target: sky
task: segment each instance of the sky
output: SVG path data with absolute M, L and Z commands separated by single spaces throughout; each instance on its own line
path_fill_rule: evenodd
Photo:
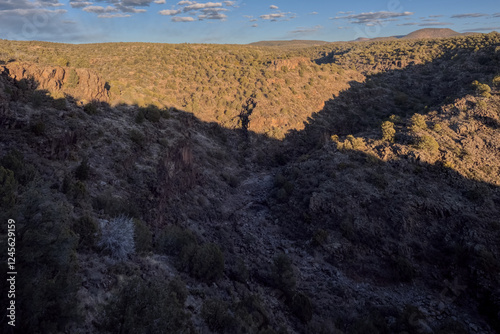
M 126 42 L 193 43 L 217 43 L 244 44 L 264 40 L 286 40 L 299 39 L 332 41 L 347 41 L 359 38 L 371 38 L 406 34 L 422 28 L 449 28 L 459 32 L 481 32 L 500 31 L 500 0 L 477 0 L 473 1 L 447 0 L 352 0 L 348 1 L 288 0 L 236 0 L 232 1 L 140 0 L 0 0 L 0 39 L 19 40 L 34 40 L 69 43 Z

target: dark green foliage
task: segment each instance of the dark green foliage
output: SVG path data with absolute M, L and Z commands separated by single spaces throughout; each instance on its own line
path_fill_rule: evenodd
M 78 180 L 83 181 L 87 180 L 90 174 L 90 167 L 88 163 L 88 159 L 84 158 L 80 164 L 75 170 L 75 176 Z
M 130 139 L 136 144 L 142 147 L 145 143 L 145 136 L 140 131 L 133 129 L 130 133 Z
M 204 302 L 202 307 L 202 311 L 201 315 L 208 327 L 213 331 L 217 333 L 233 333 L 236 322 L 233 316 L 228 312 L 229 306 L 228 304 L 220 300 L 216 299 L 209 299 Z
M 190 267 L 190 273 L 195 277 L 199 279 L 204 281 L 211 282 L 215 281 L 222 277 L 224 270 L 224 258 L 223 254 L 218 245 L 211 243 L 207 243 L 197 248 L 197 249 L 193 258 L 192 259 L 192 263 Z
M 53 99 L 52 104 L 53 107 L 58 110 L 67 110 L 67 103 L 66 98 L 56 98 L 58 99 Z
M 79 83 L 79 77 L 75 70 L 73 69 L 71 69 L 69 74 L 67 84 L 68 88 L 76 88 Z
M 296 281 L 294 272 L 291 260 L 286 254 L 280 254 L 275 256 L 273 261 L 272 274 L 273 280 L 275 287 L 279 289 L 284 292 L 287 296 L 291 296 L 296 286 Z
M 180 228 L 180 227 L 173 225 L 169 225 L 162 231 L 157 239 L 155 248 L 159 252 L 167 255 L 182 256 L 183 253 L 188 253 L 190 248 L 196 248 L 197 242 L 195 235 L 189 230 Z
M 73 197 L 73 199 L 77 200 L 81 200 L 84 199 L 87 194 L 87 191 L 86 186 L 83 182 L 79 180 L 72 184 L 70 192 Z
M 23 197 L 19 209 L 23 214 L 23 219 L 18 221 L 17 228 L 16 252 L 18 265 L 16 269 L 24 274 L 17 277 L 16 301 L 17 311 L 16 317 L 19 331 L 25 333 L 36 333 L 63 332 L 66 325 L 70 322 L 77 320 L 77 298 L 76 294 L 79 284 L 77 274 L 78 265 L 75 252 L 78 238 L 70 229 L 69 216 L 69 210 L 61 204 L 60 198 L 52 198 L 50 191 L 40 190 L 29 190 Z
M 97 104 L 95 102 L 92 102 L 85 104 L 83 110 L 84 108 L 84 112 L 90 115 L 96 115 L 98 111 Z
M 200 246 L 199 247 L 195 236 L 191 231 L 172 225 L 165 228 L 161 233 L 156 242 L 156 248 L 158 252 L 169 255 L 176 256 L 179 269 L 187 271 L 193 276 L 203 281 L 211 282 L 221 278 L 224 271 L 224 256 L 218 245 L 211 243 L 207 243 Z
M 0 207 L 3 210 L 7 210 L 11 208 L 14 204 L 16 200 L 17 182 L 14 177 L 14 173 L 10 170 L 0 166 Z
M 35 135 L 39 136 L 45 133 L 45 129 L 46 129 L 45 123 L 44 123 L 40 121 L 38 122 L 37 122 L 31 126 L 31 130 Z
M 140 108 L 139 111 L 143 113 L 145 118 L 149 121 L 152 122 L 159 122 L 162 115 L 160 112 L 160 110 L 157 106 L 153 105 L 149 105 L 148 107 L 144 108 Z
M 152 234 L 148 226 L 142 221 L 138 219 L 134 219 L 135 230 L 134 239 L 135 243 L 136 251 L 140 254 L 148 253 L 152 248 Z
M 268 333 L 275 333 L 274 331 L 270 326 L 269 315 L 262 303 L 261 299 L 256 295 L 249 295 L 241 300 L 235 307 L 234 313 L 238 324 L 238 329 L 237 333 L 257 333 L 261 334 Z
M 138 124 L 142 124 L 144 122 L 145 118 L 144 114 L 142 110 L 138 110 L 135 117 L 135 122 Z
M 106 307 L 99 327 L 109 333 L 137 334 L 188 333 L 194 333 L 188 314 L 184 311 L 185 291 L 182 282 L 178 280 L 166 284 L 162 281 L 145 281 L 138 278 L 134 278 L 123 286 Z
M 308 322 L 312 319 L 312 315 L 313 311 L 312 308 L 312 304 L 308 296 L 300 292 L 296 292 L 291 299 L 290 307 L 294 315 L 298 318 L 304 323 Z
M 126 215 L 132 217 L 136 217 L 139 215 L 137 206 L 131 199 L 126 199 L 113 195 L 112 191 L 108 189 L 103 193 L 92 199 L 92 205 L 94 210 L 101 211 L 105 214 L 109 216 L 113 216 Z
M 0 160 L 0 165 L 14 172 L 14 177 L 21 185 L 25 185 L 34 179 L 36 175 L 36 171 L 33 165 L 25 163 L 24 159 L 23 154 L 16 150 L 12 150 Z
M 98 238 L 98 225 L 96 221 L 91 217 L 86 215 L 76 220 L 73 224 L 72 229 L 79 238 L 78 241 L 78 249 L 92 249 L 95 245 Z
M 38 108 L 44 104 L 47 100 L 47 97 L 45 92 L 43 91 L 34 91 L 31 96 L 31 101 L 33 105 L 33 107 Z

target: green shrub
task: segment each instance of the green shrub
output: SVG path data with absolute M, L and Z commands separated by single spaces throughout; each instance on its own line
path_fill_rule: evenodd
M 348 135 L 345 141 L 343 142 L 337 142 L 337 148 L 341 150 L 362 150 L 366 149 L 366 145 L 364 139 L 360 137 L 357 138 L 352 135 Z
M 394 127 L 394 123 L 393 123 L 389 121 L 384 121 L 381 126 L 382 132 L 382 136 L 383 140 L 390 142 L 394 142 L 394 139 L 396 131 L 395 131 Z
M 235 326 L 235 320 L 233 316 L 228 312 L 229 306 L 228 304 L 220 300 L 216 299 L 209 299 L 203 303 L 201 315 L 207 325 L 211 331 L 218 333 L 230 333 L 234 332 Z
M 73 69 L 71 69 L 68 77 L 67 86 L 69 88 L 76 88 L 79 83 L 79 77 L 75 70 Z
M 89 249 L 94 247 L 97 241 L 99 228 L 97 222 L 90 216 L 87 215 L 80 218 L 73 223 L 72 229 L 79 238 L 78 243 L 78 248 L 85 248 Z
M 418 139 L 417 144 L 417 148 L 423 150 L 433 153 L 437 152 L 439 148 L 439 145 L 436 140 L 432 136 L 428 135 L 423 135 Z
M 282 253 L 274 257 L 273 262 L 272 272 L 272 276 L 275 287 L 283 291 L 287 296 L 291 296 L 293 291 L 296 286 L 296 281 L 294 272 L 290 258 L 285 254 Z
M 60 198 L 55 197 L 49 190 L 31 188 L 22 198 L 19 209 L 23 216 L 22 223 L 18 222 L 17 226 L 16 255 L 17 271 L 24 274 L 18 276 L 16 283 L 19 287 L 16 291 L 16 304 L 17 314 L 22 321 L 16 323 L 16 330 L 25 333 L 51 333 L 67 331 L 66 325 L 78 320 L 77 293 L 80 283 L 77 275 L 78 269 L 78 264 L 76 256 L 77 237 L 70 229 L 70 212 L 67 206 L 60 204 Z
M 410 129 L 414 132 L 428 128 L 427 127 L 427 123 L 426 125 L 425 117 L 422 115 L 417 113 L 413 115 L 410 120 Z
M 497 77 L 496 75 L 492 81 L 492 84 L 496 87 L 500 87 L 500 75 L 497 75 Z
M 52 107 L 58 110 L 67 110 L 67 103 L 66 98 L 57 98 L 52 101 Z
M 135 118 L 135 122 L 138 124 L 142 124 L 144 122 L 145 118 L 144 114 L 142 110 L 139 110 L 136 114 Z
M 46 129 L 45 123 L 44 123 L 40 121 L 31 126 L 31 130 L 35 135 L 39 136 L 45 133 L 45 129 Z
M 439 123 L 435 123 L 433 127 L 433 130 L 438 133 L 440 133 L 442 131 L 442 127 Z
M 140 131 L 133 129 L 130 133 L 130 139 L 136 144 L 142 147 L 145 143 L 146 137 Z
M 183 253 L 187 252 L 191 248 L 196 248 L 197 244 L 197 240 L 195 235 L 189 230 L 173 225 L 169 225 L 162 231 L 157 239 L 156 244 L 156 248 L 157 252 L 168 255 L 179 256 Z
M 157 107 L 153 105 L 149 105 L 149 106 L 145 108 L 142 108 L 139 110 L 143 112 L 146 119 L 151 122 L 159 122 L 161 117 L 160 109 Z
M 166 287 L 162 281 L 154 281 L 148 282 L 138 278 L 135 278 L 126 283 L 105 307 L 101 321 L 98 327 L 107 332 L 115 333 L 119 332 L 125 334 L 155 334 L 170 333 L 175 334 L 194 333 L 190 318 L 184 309 L 185 296 L 178 291 L 186 288 L 181 281 L 175 279 L 175 283 L 170 282 Z
M 149 228 L 145 223 L 138 219 L 134 219 L 135 230 L 134 237 L 135 246 L 137 252 L 141 254 L 146 253 L 150 251 L 152 247 L 152 234 Z
M 10 170 L 0 166 L 0 206 L 3 212 L 4 211 L 9 209 L 15 204 L 16 198 L 17 182 L 14 177 L 14 173 Z
M 95 102 L 91 102 L 84 105 L 84 112 L 90 115 L 96 115 L 98 111 L 97 104 Z
M 80 164 L 75 170 L 75 176 L 78 180 L 83 181 L 87 180 L 89 176 L 90 172 L 90 167 L 88 163 L 88 159 L 86 158 L 84 158 Z
M 491 89 L 487 84 L 483 84 L 475 80 L 472 84 L 472 85 L 476 90 L 477 94 L 481 95 L 480 96 L 488 98 L 491 97 Z
M 217 280 L 221 278 L 223 274 L 224 270 L 224 257 L 222 252 L 217 244 L 211 243 L 207 243 L 197 248 L 197 249 L 192 259 L 190 268 L 190 272 L 193 276 L 197 278 L 208 282 L 212 282 Z
M 308 296 L 300 292 L 296 292 L 292 297 L 290 305 L 293 314 L 303 322 L 305 323 L 310 321 L 312 318 L 312 304 Z
M 23 154 L 16 150 L 12 150 L 0 160 L 0 165 L 7 169 L 12 171 L 17 182 L 22 185 L 25 185 L 35 179 L 36 175 L 36 171 L 34 166 L 30 164 L 25 163 L 24 159 Z

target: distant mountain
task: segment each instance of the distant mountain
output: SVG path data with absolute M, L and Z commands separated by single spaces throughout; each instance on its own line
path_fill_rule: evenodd
M 330 43 L 330 42 L 315 40 L 278 40 L 274 41 L 270 40 L 272 41 L 262 41 L 254 42 L 247 45 L 269 47 L 282 47 L 297 48 L 313 46 L 322 45 Z
M 461 34 L 451 29 L 447 28 L 424 28 L 426 29 L 421 29 L 413 32 L 401 38 L 404 39 L 412 39 L 433 38 L 445 38 L 457 36 L 461 35 Z

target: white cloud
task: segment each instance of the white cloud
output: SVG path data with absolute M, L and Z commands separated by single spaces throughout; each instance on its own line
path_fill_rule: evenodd
M 191 17 L 174 17 L 170 20 L 172 20 L 172 22 L 191 22 L 196 21 L 195 18 Z
M 422 23 L 418 24 L 418 26 L 427 27 L 440 26 L 444 26 L 453 25 L 453 23 L 439 22 L 431 22 L 427 23 Z
M 250 27 L 258 27 L 258 24 L 254 24 Z
M 296 29 L 288 32 L 291 34 L 296 35 L 307 35 L 312 34 L 324 28 L 320 25 L 317 25 L 313 27 L 299 27 Z
M 155 4 L 165 4 L 166 2 L 166 0 L 157 0 L 153 1 Z
M 338 16 L 333 19 L 346 19 L 350 21 L 355 24 L 363 24 L 367 25 L 369 24 L 373 25 L 382 21 L 389 21 L 399 17 L 410 16 L 414 14 L 413 12 L 396 12 L 381 11 L 377 12 L 372 12 L 357 14 L 353 14 L 345 16 Z
M 82 10 L 90 13 L 94 13 L 98 14 L 115 12 L 118 11 L 117 8 L 110 6 L 105 7 L 99 6 L 88 6 L 84 8 Z
M 279 7 L 275 5 L 272 5 L 268 8 L 276 10 L 280 8 Z
M 87 7 L 93 4 L 92 2 L 82 1 L 77 2 L 75 1 L 71 1 L 70 4 L 72 8 L 80 8 Z
M 260 18 L 264 20 L 277 20 L 277 19 L 285 17 L 287 15 L 284 13 L 274 13 L 270 14 L 260 15 Z
M 467 18 L 476 18 L 481 17 L 488 16 L 487 14 L 479 13 L 464 13 L 466 14 L 462 14 L 452 15 L 451 18 L 456 18 L 460 19 Z
M 190 5 L 195 3 L 197 2 L 191 1 L 186 1 L 184 0 L 179 2 L 178 1 L 177 5 L 182 5 L 180 6 L 185 5 Z
M 102 14 L 98 15 L 98 18 L 120 18 L 129 17 L 132 15 L 128 14 L 119 13 L 113 14 L 108 13 L 106 14 Z
M 170 16 L 176 15 L 182 12 L 182 10 L 174 10 L 170 9 L 172 10 L 165 10 L 159 11 L 159 14 L 163 15 Z
M 223 1 L 223 4 L 226 6 L 231 7 L 235 5 L 235 1 Z
M 196 10 L 204 9 L 205 8 L 209 8 L 222 7 L 222 3 L 218 2 L 219 3 L 210 2 L 206 2 L 208 3 L 195 3 L 184 7 L 183 10 L 185 12 Z
M 318 12 L 314 12 L 316 11 L 309 13 L 309 15 L 318 15 Z
M 228 16 L 222 13 L 211 13 L 209 14 L 203 14 L 198 16 L 198 19 L 201 20 L 205 19 L 218 20 L 225 20 L 227 17 Z

